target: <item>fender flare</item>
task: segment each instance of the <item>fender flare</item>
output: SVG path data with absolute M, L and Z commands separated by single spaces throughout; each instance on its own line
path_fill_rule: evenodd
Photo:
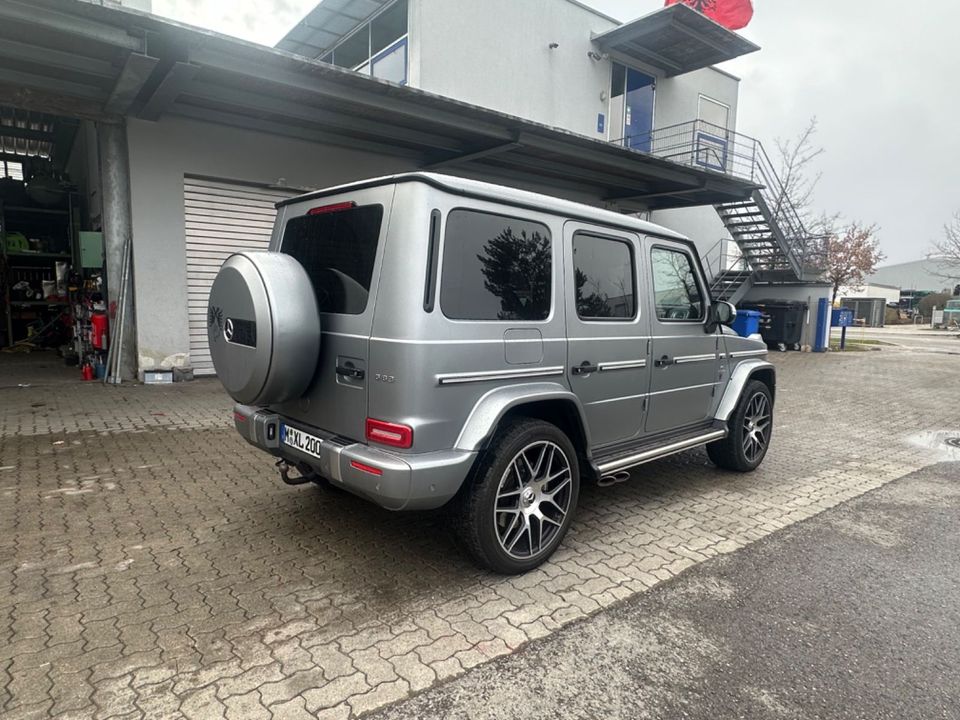
M 754 359 L 741 361 L 735 368 L 731 376 L 718 407 L 715 418 L 723 422 L 727 421 L 739 402 L 744 389 L 749 380 L 760 371 L 770 371 L 773 375 L 775 388 L 776 369 L 773 364 L 764 360 Z
M 492 389 L 481 397 L 476 403 L 467 418 L 455 443 L 455 449 L 473 452 L 481 449 L 485 440 L 493 433 L 502 418 L 513 408 L 536 402 L 559 401 L 569 403 L 575 408 L 587 446 L 590 447 L 589 431 L 582 405 L 578 397 L 572 392 L 557 382 L 541 382 L 514 385 Z

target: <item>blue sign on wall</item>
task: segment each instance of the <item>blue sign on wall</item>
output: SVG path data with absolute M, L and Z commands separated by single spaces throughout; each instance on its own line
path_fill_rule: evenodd
M 602 113 L 598 114 L 597 129 L 597 133 L 605 133 L 605 115 Z

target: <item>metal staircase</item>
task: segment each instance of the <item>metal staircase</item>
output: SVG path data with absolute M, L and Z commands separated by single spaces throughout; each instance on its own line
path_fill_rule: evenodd
M 748 200 L 726 203 L 714 207 L 739 249 L 739 262 L 733 263 L 721 261 L 714 274 L 711 291 L 715 299 L 737 303 L 755 283 L 791 283 L 815 280 L 821 277 L 824 266 L 820 241 L 807 231 L 799 214 L 787 197 L 783 185 L 762 145 L 757 142 L 754 158 L 754 176 L 763 187 L 755 191 Z
M 722 241 L 704 257 L 704 263 L 713 278 L 711 290 L 715 298 L 737 303 L 754 284 L 779 284 L 820 280 L 826 266 L 821 239 L 810 234 L 798 212 L 787 196 L 785 187 L 760 141 L 700 119 L 661 128 L 656 128 L 647 133 L 621 140 L 616 143 L 647 152 L 676 163 L 748 181 L 760 187 L 747 199 L 714 206 L 740 252 L 727 253 L 727 241 Z

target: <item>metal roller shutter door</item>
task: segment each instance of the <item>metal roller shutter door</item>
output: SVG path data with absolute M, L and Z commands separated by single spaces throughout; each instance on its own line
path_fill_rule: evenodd
M 238 251 L 267 249 L 275 218 L 275 203 L 297 193 L 293 190 L 285 191 L 235 183 L 223 182 L 187 177 L 184 182 L 185 230 L 187 269 L 190 362 L 196 375 L 215 375 L 207 340 L 207 306 L 210 289 L 217 272 L 227 257 Z

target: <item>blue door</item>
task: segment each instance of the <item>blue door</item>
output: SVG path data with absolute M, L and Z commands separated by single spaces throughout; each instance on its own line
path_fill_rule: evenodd
M 613 70 L 613 86 L 610 95 L 613 101 L 612 114 L 614 122 L 623 121 L 623 144 L 627 147 L 650 153 L 651 148 L 650 133 L 653 129 L 653 98 L 656 79 L 638 70 L 614 63 Z
M 626 83 L 624 123 L 624 135 L 627 147 L 647 152 L 651 152 L 651 133 L 653 125 L 655 78 L 631 68 L 627 68 L 626 77 Z

